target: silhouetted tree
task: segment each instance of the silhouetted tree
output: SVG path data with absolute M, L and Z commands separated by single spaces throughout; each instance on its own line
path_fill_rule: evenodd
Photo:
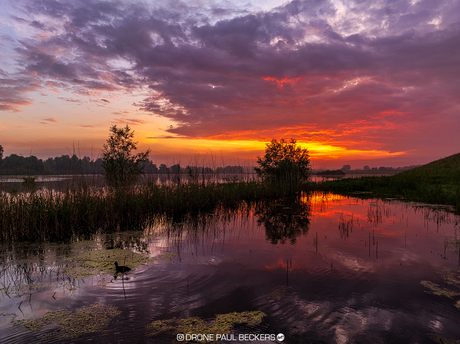
M 169 170 L 165 164 L 161 164 L 158 171 L 161 174 L 168 174 L 169 172 Z
M 144 172 L 147 174 L 156 174 L 158 173 L 158 169 L 156 165 L 157 164 L 153 164 L 152 161 L 148 160 L 144 165 Z
M 144 168 L 145 164 L 148 160 L 149 150 L 144 153 L 139 153 L 132 156 L 132 151 L 137 149 L 137 142 L 133 142 L 134 133 L 127 124 L 125 128 L 118 128 L 114 124 L 110 129 L 110 134 L 102 152 L 102 157 L 105 180 L 108 185 L 115 188 L 125 187 L 131 185 L 137 181 L 140 176 L 144 174 Z
M 309 155 L 307 149 L 302 149 L 300 145 L 297 145 L 295 139 L 291 139 L 289 142 L 283 139 L 279 141 L 272 139 L 270 143 L 266 144 L 265 153 L 264 157 L 258 157 L 257 162 L 261 167 L 255 168 L 255 170 L 258 176 L 270 181 L 277 182 L 287 182 L 289 185 L 294 186 L 302 182 L 307 181 L 311 173 Z
M 341 169 L 342 171 L 347 172 L 351 170 L 351 166 L 349 165 L 344 165 Z
M 170 167 L 170 172 L 173 174 L 180 174 L 181 170 L 180 164 L 175 164 Z
M 2 160 L 2 174 L 44 174 L 44 168 L 43 161 L 34 156 L 28 157 L 19 156 L 15 154 L 11 154 L 11 155 L 7 157 Z

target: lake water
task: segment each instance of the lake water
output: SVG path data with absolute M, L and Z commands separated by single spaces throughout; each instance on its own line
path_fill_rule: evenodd
M 351 198 L 330 194 L 314 193 L 295 200 L 284 200 L 259 204 L 239 212 L 210 214 L 205 217 L 174 224 L 160 221 L 141 232 L 116 233 L 109 235 L 95 235 L 94 242 L 60 245 L 50 243 L 5 245 L 1 247 L 0 288 L 0 343 L 70 342 L 81 343 L 176 343 L 176 333 L 150 336 L 146 328 L 152 321 L 195 317 L 211 322 L 217 314 L 248 311 L 262 311 L 267 315 L 260 324 L 234 327 L 231 343 L 281 343 L 269 336 L 257 341 L 243 341 L 253 335 L 284 335 L 283 343 L 438 343 L 437 337 L 460 340 L 460 285 L 458 233 L 459 218 L 443 209 L 392 201 Z M 46 312 L 62 309 L 75 311 L 97 303 L 114 306 L 120 311 L 104 330 L 74 338 L 63 338 L 52 323 L 33 332 L 22 325 L 13 326 L 12 321 L 42 317 Z M 89 248 L 125 248 L 157 259 L 138 267 L 123 278 L 103 274 L 77 279 L 66 276 L 63 269 L 71 263 L 65 259 Z

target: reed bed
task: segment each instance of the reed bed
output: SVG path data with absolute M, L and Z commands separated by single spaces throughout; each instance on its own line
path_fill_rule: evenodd
M 236 208 L 243 203 L 292 195 L 308 188 L 308 184 L 300 185 L 289 185 L 285 183 L 265 183 L 256 180 L 246 181 L 233 180 L 225 183 L 209 182 L 194 182 L 170 184 L 161 184 L 150 182 L 125 189 L 110 190 L 105 188 L 91 187 L 81 183 L 63 191 L 45 190 L 38 192 L 18 193 L 14 194 L 3 192 L 0 196 L 0 241 L 70 241 L 102 231 L 112 231 L 132 229 L 142 229 L 159 217 L 178 218 L 190 213 L 211 213 L 220 208 Z

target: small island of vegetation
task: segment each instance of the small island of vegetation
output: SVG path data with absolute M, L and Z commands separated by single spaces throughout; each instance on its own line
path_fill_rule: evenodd
M 43 189 L 38 192 L 34 177 L 26 177 L 23 184 L 28 192 L 2 192 L 0 199 L 0 237 L 4 240 L 62 240 L 70 238 L 77 233 L 93 233 L 100 230 L 142 229 L 160 215 L 179 220 L 188 214 L 212 213 L 219 209 L 233 209 L 263 200 L 299 195 L 303 192 L 312 190 L 354 195 L 364 195 L 376 197 L 393 198 L 436 204 L 448 205 L 460 208 L 460 153 L 392 176 L 352 178 L 314 183 L 309 180 L 311 173 L 309 153 L 292 139 L 290 141 L 273 139 L 266 147 L 264 156 L 258 158 L 257 178 L 247 179 L 232 178 L 223 182 L 213 181 L 199 175 L 199 169 L 187 165 L 188 178 L 185 182 L 180 176 L 169 183 L 160 183 L 149 181 L 139 182 L 144 170 L 149 152 L 133 154 L 138 145 L 133 139 L 134 134 L 128 126 L 121 128 L 113 126 L 103 152 L 102 164 L 106 187 L 94 187 L 82 180 L 63 190 L 53 190 Z M 343 176 L 343 170 L 322 172 L 318 175 L 330 175 Z
M 138 182 L 144 171 L 143 166 L 149 152 L 132 154 L 137 148 L 137 143 L 133 139 L 133 133 L 129 127 L 120 128 L 113 126 L 103 152 L 104 175 L 106 183 L 106 187 L 94 187 L 82 179 L 63 190 L 42 189 L 37 191 L 34 179 L 27 179 L 27 192 L 3 192 L 0 196 L 0 238 L 4 241 L 56 241 L 69 240 L 78 235 L 90 234 L 99 231 L 111 231 L 131 229 L 143 229 L 160 216 L 180 221 L 188 214 L 208 214 L 220 209 L 234 209 L 258 201 L 296 195 L 309 189 L 310 163 L 308 151 L 298 146 L 293 138 L 289 141 L 273 139 L 266 147 L 265 155 L 258 159 L 260 167 L 256 170 L 258 178 L 240 180 L 236 178 L 222 182 L 209 180 L 197 174 L 197 169 L 188 166 L 189 177 L 185 183 L 179 176 L 170 183 L 158 183 L 154 181 Z

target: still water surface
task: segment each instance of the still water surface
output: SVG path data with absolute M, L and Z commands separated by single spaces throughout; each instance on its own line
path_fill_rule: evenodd
M 460 293 L 459 251 L 456 244 L 459 218 L 440 208 L 431 208 L 394 201 L 350 198 L 329 194 L 315 193 L 294 201 L 287 200 L 260 204 L 244 212 L 210 214 L 204 219 L 176 224 L 160 223 L 142 232 L 120 234 L 95 236 L 96 248 L 107 248 L 107 243 L 146 254 L 157 259 L 137 268 L 123 279 L 104 274 L 78 279 L 67 278 L 62 270 L 68 262 L 63 259 L 72 255 L 75 245 L 38 244 L 30 245 L 8 245 L 3 247 L 0 280 L 0 343 L 65 342 L 85 343 L 89 341 L 100 343 L 176 343 L 175 336 L 147 336 L 146 326 L 154 320 L 195 317 L 210 321 L 218 314 L 247 311 L 262 311 L 268 315 L 261 325 L 234 328 L 233 334 L 285 334 L 284 343 L 437 343 L 435 336 L 460 340 L 460 309 L 455 306 L 460 296 L 435 295 L 422 280 L 437 284 L 438 288 Z M 98 302 L 117 307 L 122 313 L 113 319 L 106 330 L 69 340 L 49 335 L 52 325 L 33 332 L 22 326 L 13 326 L 12 320 L 41 317 L 49 310 L 67 309 L 73 311 Z

